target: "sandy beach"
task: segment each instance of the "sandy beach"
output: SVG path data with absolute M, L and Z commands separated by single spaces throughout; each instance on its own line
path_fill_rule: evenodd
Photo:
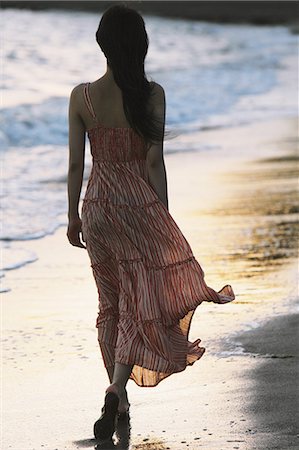
M 207 284 L 218 290 L 227 283 L 233 286 L 237 299 L 229 305 L 201 304 L 196 311 L 190 333 L 190 339 L 201 337 L 206 353 L 202 359 L 181 373 L 169 377 L 154 389 L 137 387 L 131 379 L 127 386 L 131 408 L 130 424 L 119 426 L 114 447 L 98 445 L 93 438 L 93 423 L 99 417 L 108 380 L 98 347 L 95 323 L 97 311 L 97 293 L 87 253 L 68 244 L 65 228 L 61 227 L 53 235 L 23 243 L 38 255 L 38 261 L 7 273 L 6 280 L 11 290 L 2 297 L 2 345 L 4 361 L 2 367 L 2 427 L 2 448 L 17 450 L 67 450 L 89 448 L 103 449 L 112 448 L 142 450 L 221 450 L 232 449 L 287 450 L 299 448 L 299 430 L 296 426 L 298 379 L 298 298 L 297 272 L 298 184 L 297 122 L 295 117 L 269 120 L 232 128 L 209 130 L 198 133 L 198 144 L 210 144 L 214 149 L 166 155 L 165 161 L 168 179 L 169 210 L 186 237 L 204 271 Z

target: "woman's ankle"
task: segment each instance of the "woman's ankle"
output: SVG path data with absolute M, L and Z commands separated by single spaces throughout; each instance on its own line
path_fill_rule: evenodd
M 106 393 L 111 392 L 112 392 L 118 395 L 119 398 L 122 399 L 127 398 L 127 394 L 126 387 L 121 386 L 114 382 L 115 383 L 111 383 L 109 387 L 106 389 Z
M 116 393 L 118 395 L 120 394 L 121 390 L 117 383 L 111 383 L 108 387 L 105 392 L 107 393 L 110 392 Z

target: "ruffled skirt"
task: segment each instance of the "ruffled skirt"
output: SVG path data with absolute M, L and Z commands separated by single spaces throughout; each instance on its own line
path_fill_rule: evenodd
M 183 371 L 186 367 L 201 358 L 205 350 L 200 344 L 200 338 L 190 343 L 188 337 L 192 318 L 196 308 L 204 301 L 219 303 L 231 302 L 235 297 L 232 287 L 227 284 L 218 292 L 206 285 L 202 268 L 195 258 L 189 245 L 170 213 L 158 198 L 141 206 L 117 205 L 99 200 L 90 200 L 86 198 L 83 204 L 82 215 L 82 230 L 98 292 L 98 315 L 96 321 L 98 332 L 98 339 L 105 367 L 113 366 L 115 362 L 133 365 L 130 377 L 138 385 L 144 387 L 156 386 L 160 381 L 172 374 Z

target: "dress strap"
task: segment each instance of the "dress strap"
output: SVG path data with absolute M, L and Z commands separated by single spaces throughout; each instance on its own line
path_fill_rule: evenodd
M 93 108 L 90 97 L 89 90 L 89 82 L 86 82 L 84 86 L 84 96 L 86 104 L 87 107 L 90 113 L 95 121 L 97 120 L 96 115 Z

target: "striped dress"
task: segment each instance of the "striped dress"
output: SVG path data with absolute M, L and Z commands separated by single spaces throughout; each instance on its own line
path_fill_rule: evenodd
M 150 184 L 146 164 L 146 146 L 144 140 L 130 128 L 110 128 L 100 124 L 95 114 L 89 94 L 89 82 L 84 87 L 84 96 L 87 107 L 94 120 L 94 126 L 87 130 L 93 161 L 92 168 L 84 196 L 81 214 L 83 235 L 98 293 L 98 312 L 95 325 L 98 331 L 98 340 L 105 367 L 113 366 L 114 362 L 134 365 L 130 377 L 137 385 L 151 387 L 170 375 L 182 371 L 201 357 L 205 350 L 200 344 L 200 338 L 190 343 L 188 338 L 192 317 L 197 306 L 204 301 L 223 303 L 232 301 L 235 297 L 232 287 L 226 284 L 218 293 L 206 285 L 202 268 L 195 258 L 189 245 L 175 221 Z

